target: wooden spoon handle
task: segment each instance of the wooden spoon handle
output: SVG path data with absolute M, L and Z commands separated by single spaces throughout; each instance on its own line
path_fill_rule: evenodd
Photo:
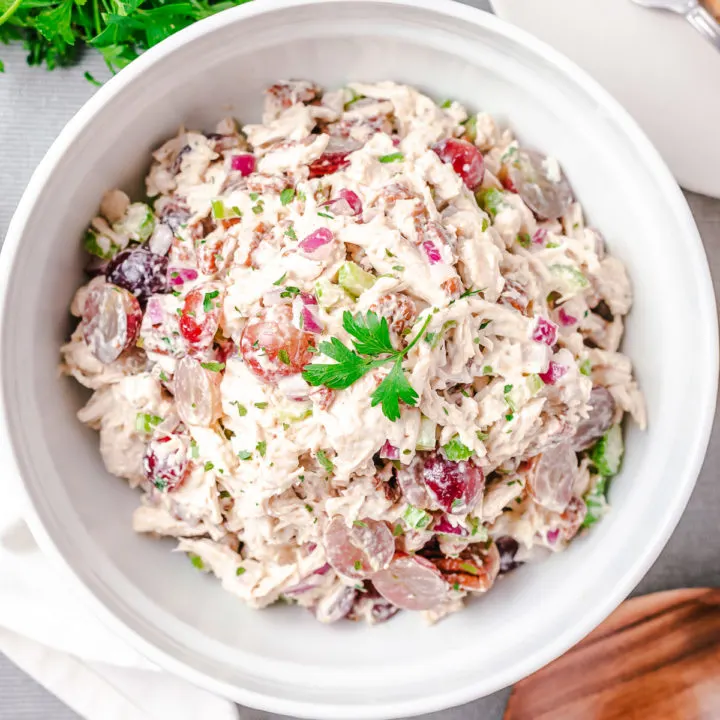
M 635 598 L 625 602 L 597 629 L 563 656 L 514 687 L 503 720 L 717 720 L 720 716 L 720 590 L 707 589 L 676 590 Z

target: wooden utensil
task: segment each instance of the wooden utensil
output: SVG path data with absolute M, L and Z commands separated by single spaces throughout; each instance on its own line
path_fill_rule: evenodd
M 720 716 L 720 589 L 699 588 L 675 590 L 634 598 L 623 603 L 600 627 L 560 658 L 514 686 L 503 720 L 718 720 Z

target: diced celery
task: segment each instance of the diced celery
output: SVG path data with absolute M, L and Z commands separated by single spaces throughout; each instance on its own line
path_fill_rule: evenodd
M 469 142 L 474 143 L 476 139 L 477 135 L 477 115 L 472 115 L 462 124 L 465 130 L 462 137 Z
M 336 284 L 325 278 L 320 278 L 315 285 L 315 292 L 318 302 L 321 307 L 328 308 L 338 304 L 348 296 L 345 290 Z
M 606 477 L 610 477 L 616 475 L 619 471 L 622 460 L 624 449 L 624 445 L 621 426 L 617 424 L 611 427 L 597 442 L 592 449 L 590 453 L 590 458 L 598 470 L 600 474 Z
M 527 386 L 532 396 L 536 395 L 545 385 L 541 379 L 538 374 L 532 374 L 526 377 L 526 382 Z
M 89 253 L 102 259 L 107 260 L 111 259 L 121 248 L 108 237 L 91 228 L 87 232 L 83 243 L 85 250 Z
M 351 261 L 342 264 L 338 272 L 338 284 L 342 287 L 355 298 L 359 297 L 364 291 L 372 287 L 376 280 L 375 276 L 365 271 L 358 265 Z
M 280 422 L 288 423 L 301 421 L 313 415 L 312 402 L 304 402 L 302 403 L 292 403 L 298 406 L 291 409 L 280 409 L 278 412 L 277 417 Z
M 504 201 L 504 193 L 496 188 L 488 188 L 477 191 L 475 196 L 479 206 L 493 218 L 495 217 Z
M 432 520 L 432 516 L 424 510 L 415 507 L 411 505 L 407 505 L 403 515 L 403 519 L 409 527 L 420 530 L 426 528 Z
M 423 415 L 421 417 L 420 430 L 417 438 L 416 445 L 416 450 L 434 450 L 436 446 L 436 423 Z
M 114 224 L 113 229 L 120 234 L 128 235 L 131 239 L 140 242 L 146 241 L 152 235 L 155 225 L 155 219 L 153 211 L 149 206 L 143 203 L 132 203 L 127 209 L 124 217 L 118 222 Z
M 564 297 L 575 295 L 589 286 L 589 282 L 583 273 L 578 269 L 572 265 L 558 264 L 552 264 L 549 269 L 555 280 L 555 287 L 562 293 Z
M 600 477 L 592 489 L 583 498 L 586 505 L 587 511 L 581 527 L 588 528 L 595 524 L 607 511 L 608 507 L 606 496 L 608 479 L 604 477 Z

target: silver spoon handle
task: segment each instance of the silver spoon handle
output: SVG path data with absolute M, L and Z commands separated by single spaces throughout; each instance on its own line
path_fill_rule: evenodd
M 720 50 L 720 25 L 707 10 L 699 6 L 697 6 L 687 12 L 685 16 L 689 23 L 710 41 L 714 44 L 717 49 Z

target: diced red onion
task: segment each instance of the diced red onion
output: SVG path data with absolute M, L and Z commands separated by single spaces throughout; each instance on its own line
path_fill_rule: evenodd
M 299 242 L 299 247 L 305 254 L 314 258 L 318 258 L 322 255 L 324 256 L 329 253 L 324 252 L 333 240 L 334 238 L 332 231 L 328 228 L 324 227 L 320 227 L 314 231 L 309 235 Z
M 547 234 L 547 230 L 543 228 L 538 228 L 535 232 L 532 237 L 532 243 L 538 245 L 544 245 L 546 238 Z
M 331 566 L 327 563 L 324 564 L 324 565 L 313 572 L 313 575 L 324 575 L 331 570 Z
M 393 137 L 392 139 L 392 143 L 394 147 L 399 147 L 400 143 L 400 138 L 398 137 Z
M 442 262 L 442 257 L 439 250 L 431 240 L 427 240 L 422 243 L 422 247 L 425 253 L 430 264 L 433 265 Z
M 557 338 L 557 326 L 552 322 L 543 317 L 539 317 L 531 336 L 534 341 L 545 344 L 552 347 L 556 342 Z
M 347 189 L 343 189 L 338 192 L 338 197 L 329 201 L 326 205 L 334 215 L 341 216 L 356 216 L 362 214 L 363 207 L 360 198 L 354 191 Z
M 151 297 L 148 302 L 146 312 L 153 325 L 160 325 L 163 321 L 163 310 L 157 298 Z
M 447 516 L 443 516 L 432 528 L 434 532 L 442 534 L 464 537 L 468 536 L 468 530 L 458 525 L 452 525 Z
M 304 297 L 308 295 L 303 293 L 294 298 L 292 306 L 293 314 L 293 325 L 298 328 L 306 332 L 314 334 L 321 334 L 323 330 L 323 326 L 317 312 L 317 303 L 306 302 Z
M 186 282 L 193 281 L 198 278 L 198 271 L 192 268 L 170 267 L 168 271 L 169 282 L 171 286 L 177 286 L 182 285 Z
M 300 297 L 304 305 L 319 305 L 315 296 L 309 293 L 301 292 Z
M 555 544 L 558 538 L 559 534 L 559 529 L 554 529 L 548 531 L 546 536 L 547 538 L 548 543 L 553 544 Z
M 558 315 L 560 322 L 563 326 L 572 326 L 578 322 L 577 318 L 568 314 L 562 306 L 559 310 Z
M 553 385 L 566 374 L 568 369 L 567 366 L 551 361 L 550 362 L 548 368 L 544 373 L 540 373 L 539 376 L 546 385 Z
M 395 460 L 399 460 L 399 448 L 396 447 L 390 444 L 389 440 L 386 440 L 379 452 L 379 457 L 383 459 Z
M 285 590 L 283 594 L 293 596 L 298 595 L 308 591 L 316 589 L 321 582 L 318 578 L 318 576 L 323 576 L 332 569 L 329 564 L 325 563 L 324 565 L 314 571 L 308 576 L 302 579 L 300 583 Z
M 254 172 L 256 164 L 256 161 L 254 155 L 249 153 L 235 154 L 231 160 L 231 167 L 232 169 L 240 172 L 242 176 L 247 176 Z

